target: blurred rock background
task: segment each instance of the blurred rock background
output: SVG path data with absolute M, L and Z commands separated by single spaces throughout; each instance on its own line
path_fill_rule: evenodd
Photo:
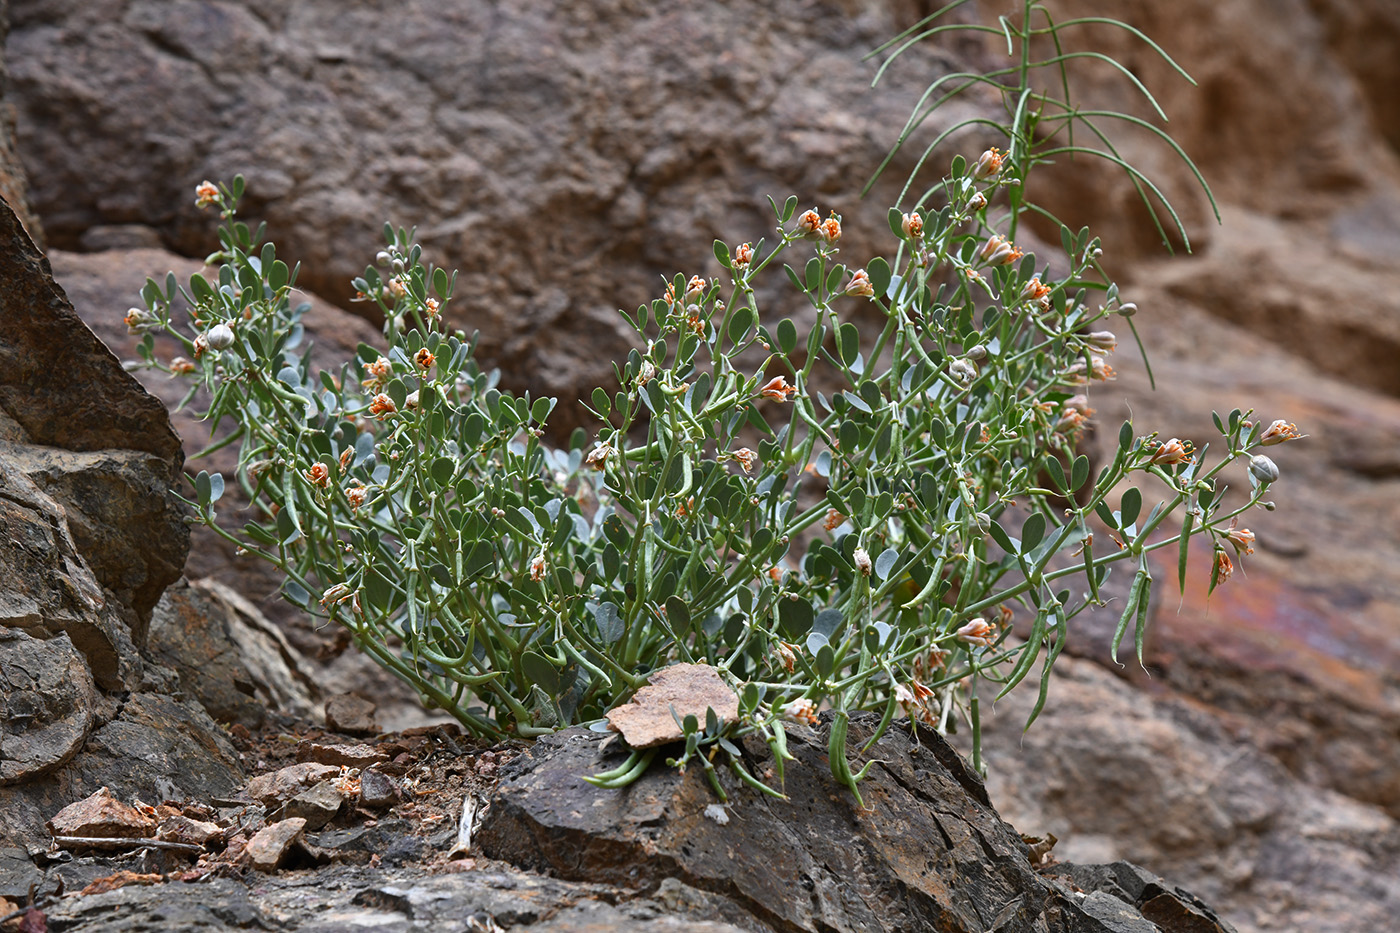
M 147 275 L 190 274 L 213 245 L 213 219 L 192 207 L 195 184 L 244 172 L 250 183 L 246 217 L 266 219 L 283 255 L 303 261 L 302 284 L 317 297 L 312 328 L 329 359 L 376 331 L 348 312 L 349 282 L 378 247 L 382 222 L 417 226 L 431 261 L 462 270 L 453 323 L 482 330 L 484 350 L 514 387 L 571 399 L 612 378 L 610 362 L 628 347 L 614 311 L 656 297 L 662 276 L 715 273 L 709 242 L 755 240 L 772 226 L 765 195 L 844 214 L 843 250 L 852 264 L 890 250 L 884 215 L 922 147 L 903 152 L 865 201 L 858 196 L 928 82 L 954 68 L 992 63 L 1005 47 L 966 40 L 915 48 L 871 91 L 875 65 L 861 56 L 938 5 L 890 0 L 749 4 L 476 2 L 373 4 L 108 0 L 10 0 L 0 141 L 0 191 L 47 254 L 75 308 L 121 359 L 133 356 L 120 319 Z M 1179 598 L 1160 576 L 1146 671 L 1109 663 L 1104 618 L 1084 617 L 1042 720 L 1022 737 L 1029 698 L 1014 695 L 997 706 L 988 735 L 992 801 L 1022 832 L 1059 835 L 1058 855 L 1092 862 L 1129 857 L 1196 890 L 1241 929 L 1381 930 L 1400 910 L 1400 366 L 1400 9 L 1390 0 L 1127 0 L 1111 4 L 1063 0 L 1057 17 L 1116 15 L 1143 29 L 1197 79 L 1193 88 L 1130 35 L 1086 25 L 1081 45 L 1110 52 L 1143 79 L 1172 118 L 1168 128 L 1213 185 L 1223 224 L 1171 152 L 1142 133 L 1116 137 L 1127 157 L 1160 182 L 1187 222 L 1193 251 L 1169 258 L 1126 180 L 1100 164 L 1068 160 L 1040 174 L 1033 195 L 1072 224 L 1092 225 L 1138 314 L 1159 391 L 1121 333 L 1117 381 L 1093 391 L 1101 422 L 1208 441 L 1211 409 L 1249 408 L 1296 423 L 1310 438 L 1278 449 L 1277 511 L 1250 518 L 1259 545 L 1233 581 L 1206 598 L 1204 560 Z M 258 642 L 301 674 L 288 706 L 314 699 L 316 682 L 388 689 L 327 634 L 314 631 L 274 600 L 275 580 L 196 533 L 186 575 L 233 588 L 280 624 L 287 650 Z M 1150 113 L 1109 68 L 1083 63 L 1074 84 L 1080 104 Z M 918 140 L 995 102 L 975 95 L 929 122 Z M 938 173 L 956 150 L 975 154 L 986 141 L 962 137 L 930 163 Z M 198 423 L 176 417 L 187 455 L 203 445 Z M 168 405 L 179 397 L 172 383 L 141 377 Z M 1001 5 L 974 2 L 965 14 L 993 21 Z M 225 716 L 254 715 L 233 698 Z

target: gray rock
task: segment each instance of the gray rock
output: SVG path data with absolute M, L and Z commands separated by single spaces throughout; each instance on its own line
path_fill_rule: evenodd
M 398 785 L 392 778 L 373 768 L 368 768 L 360 774 L 360 803 L 366 807 L 373 809 L 384 809 L 397 803 L 401 795 Z
M 344 802 L 344 798 L 334 781 L 324 780 L 301 792 L 286 802 L 282 816 L 289 818 L 303 818 L 305 828 L 313 831 L 321 829 L 339 813 Z
M 5 727 L 0 732 L 0 786 L 33 780 L 69 762 L 82 747 L 93 727 L 94 685 L 86 665 L 65 634 L 41 642 L 15 629 L 0 628 L 0 713 Z
M 307 762 L 290 765 L 273 772 L 260 775 L 249 781 L 246 790 L 248 796 L 270 808 L 279 806 L 308 788 L 339 775 L 339 769 L 333 766 Z
M 343 694 L 329 698 L 324 705 L 327 729 L 336 732 L 352 735 L 373 735 L 379 732 L 380 728 L 374 717 L 376 706 L 374 702 L 363 697 L 351 694 Z
M 290 848 L 302 833 L 306 825 L 306 820 L 299 818 L 289 818 L 269 825 L 258 831 L 248 843 L 245 853 L 252 868 L 257 871 L 270 872 L 280 867 Z

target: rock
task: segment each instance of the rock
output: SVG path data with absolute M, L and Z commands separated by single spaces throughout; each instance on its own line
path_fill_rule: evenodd
M 402 796 L 397 784 L 392 778 L 373 768 L 369 768 L 360 774 L 360 804 L 371 809 L 383 809 L 393 806 Z
M 43 884 L 44 874 L 36 867 L 25 849 L 12 846 L 2 846 L 0 850 L 0 897 L 22 902 L 26 901 L 31 887 Z
M 175 813 L 162 816 L 157 827 L 157 838 L 164 840 L 196 845 L 204 845 L 211 840 L 221 839 L 224 835 L 224 830 L 215 823 L 193 819 L 182 814 Z
M 299 750 L 299 756 L 304 760 L 330 765 L 360 769 L 388 761 L 390 756 L 372 746 L 360 744 L 356 745 L 309 743 L 304 753 Z
M 679 740 L 685 735 L 676 721 L 694 715 L 702 730 L 709 710 L 727 722 L 738 718 L 738 697 L 713 667 L 701 664 L 675 664 L 652 673 L 646 686 L 639 689 L 630 701 L 609 711 L 607 717 L 611 728 L 621 733 L 631 748 L 644 749 Z
M 68 763 L 82 747 L 93 727 L 95 694 L 90 672 L 65 634 L 41 642 L 15 629 L 0 628 L 0 708 L 5 726 L 0 735 L 0 785 L 30 781 Z M 9 504 L 0 499 L 0 510 Z
M 8 86 L 5 62 L 0 55 L 0 116 L 0 176 L 0 197 L 14 210 L 34 242 L 43 244 L 43 230 L 30 206 L 28 198 L 28 180 L 21 160 L 16 149 L 13 105 L 6 97 Z M 9 29 L 8 10 L 0 5 L 0 49 L 4 46 Z
M 353 735 L 368 735 L 377 734 L 380 730 L 374 718 L 376 703 L 362 697 L 350 694 L 343 694 L 329 698 L 325 704 L 325 714 L 327 727 L 330 731 Z
M 138 224 L 118 224 L 91 227 L 84 231 L 79 238 L 79 247 L 86 252 L 100 252 L 110 250 L 150 249 L 159 249 L 163 246 L 159 233 L 153 228 Z
M 284 816 L 290 818 L 295 817 L 303 819 L 305 828 L 313 831 L 321 829 L 339 813 L 345 799 L 333 780 L 323 780 L 288 800 L 283 811 Z
M 315 683 L 303 660 L 282 634 L 250 603 L 217 581 L 181 582 L 168 589 L 154 610 L 147 643 L 151 655 L 177 672 L 182 690 L 199 701 L 213 719 L 256 728 L 263 722 L 269 709 L 308 719 L 315 710 L 310 697 Z
M 246 849 L 246 856 L 253 870 L 265 872 L 275 871 L 280 866 L 292 844 L 300 837 L 306 825 L 306 820 L 299 818 L 289 818 L 267 826 L 253 836 Z
M 153 836 L 157 822 L 152 816 L 116 799 L 107 787 L 103 787 L 88 797 L 66 807 L 53 816 L 49 823 L 49 830 L 56 836 L 147 838 Z
M 653 890 L 666 878 L 723 895 L 735 908 L 758 917 L 770 928 L 892 930 L 1089 929 L 1090 919 L 1067 890 L 1050 885 L 1031 869 L 1025 844 L 991 809 L 981 782 L 942 739 L 921 729 L 915 742 L 904 729 L 893 729 L 870 752 L 879 763 L 860 786 L 869 809 L 860 810 L 853 796 L 830 777 L 821 735 L 793 733 L 786 791 L 791 801 L 774 801 L 725 776 L 731 822 L 721 825 L 703 814 L 715 798 L 700 770 L 653 769 L 625 791 L 599 789 L 581 779 L 606 768 L 599 747 L 603 738 L 580 728 L 544 738 L 507 768 L 474 843 L 487 856 L 573 880 Z M 854 748 L 873 727 L 877 717 L 861 713 L 851 720 Z M 761 773 L 766 745 L 750 746 Z
M 703 11 L 677 2 L 649 6 L 642 16 L 624 6 L 579 5 L 562 18 L 537 9 L 467 0 L 401 3 L 390 22 L 332 4 L 271 13 L 256 3 L 199 4 L 123 15 L 113 0 L 57 11 L 40 2 L 15 2 L 9 50 L 20 146 L 30 160 L 34 201 L 55 247 L 73 250 L 91 227 L 137 223 L 153 227 L 173 250 L 200 257 L 214 248 L 212 217 L 193 208 L 194 185 L 241 169 L 248 174 L 251 212 L 268 223 L 282 253 L 303 261 L 301 284 L 342 305 L 352 297 L 349 282 L 381 246 L 381 224 L 418 224 L 432 261 L 461 270 L 452 322 L 482 331 L 486 354 L 506 366 L 506 381 L 569 401 L 612 378 L 611 362 L 631 346 L 616 311 L 658 297 L 661 275 L 717 272 L 708 243 L 757 240 L 773 227 L 765 195 L 799 194 L 805 205 L 841 212 L 853 262 L 890 244 L 885 214 L 918 155 L 910 146 L 863 201 L 858 188 L 884 156 L 930 79 L 953 69 L 957 46 L 915 48 L 870 91 L 877 63 L 860 57 L 913 21 L 904 5 L 815 6 L 792 0 Z M 951 121 L 941 113 L 924 126 L 930 138 Z M 560 411 L 553 420 L 580 419 L 582 411 Z M 794 299 L 777 316 L 802 310 Z
M 284 804 L 304 789 L 339 775 L 339 767 L 314 763 L 299 763 L 256 777 L 249 781 L 246 789 L 248 796 L 270 808 Z

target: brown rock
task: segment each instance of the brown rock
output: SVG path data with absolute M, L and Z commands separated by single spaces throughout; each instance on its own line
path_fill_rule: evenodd
M 157 828 L 157 838 L 164 840 L 197 845 L 204 845 L 211 840 L 221 839 L 225 831 L 215 823 L 193 819 L 179 813 L 162 815 Z
M 15 141 L 12 103 L 6 100 L 8 84 L 4 59 L 0 55 L 0 112 L 5 115 L 0 121 L 0 197 L 16 212 L 33 241 L 42 245 L 43 233 L 37 217 L 29 206 L 28 191 L 28 182 L 22 162 L 17 153 Z M 9 29 L 8 16 L 0 16 L 0 49 L 3 49 Z
M 361 769 L 390 760 L 390 756 L 372 746 L 362 744 L 352 745 L 328 745 L 310 742 L 304 753 L 298 751 L 302 760 L 331 765 Z
M 699 664 L 674 664 L 652 674 L 647 685 L 638 690 L 629 702 L 610 711 L 607 716 L 611 728 L 621 733 L 631 748 L 644 749 L 682 739 L 684 734 L 677 722 L 693 714 L 704 730 L 708 710 L 712 709 L 722 720 L 732 721 L 738 717 L 738 697 L 712 666 Z
M 154 817 L 114 798 L 109 789 L 104 786 L 90 796 L 66 807 L 53 816 L 48 825 L 52 835 L 103 838 L 149 838 L 155 832 L 156 822 Z
M 345 799 L 334 780 L 324 780 L 301 792 L 287 802 L 283 811 L 285 817 L 298 817 L 304 819 L 306 828 L 313 831 L 318 830 L 333 819 L 339 813 Z
M 280 866 L 292 844 L 300 837 L 306 826 L 306 820 L 299 818 L 289 818 L 270 825 L 256 833 L 248 843 L 245 852 L 249 863 L 253 869 L 265 872 L 275 871 Z
M 377 734 L 380 730 L 374 716 L 377 704 L 367 699 L 351 694 L 343 694 L 329 698 L 325 704 L 325 714 L 327 727 L 330 731 L 353 735 L 364 735 Z
M 247 785 L 247 795 L 269 807 L 273 807 L 283 804 L 306 788 L 338 775 L 340 769 L 334 766 L 312 763 L 300 763 L 285 767 L 277 771 L 255 777 Z
M 361 804 L 372 809 L 383 809 L 393 806 L 402 796 L 396 781 L 373 767 L 362 772 L 360 776 L 360 800 Z

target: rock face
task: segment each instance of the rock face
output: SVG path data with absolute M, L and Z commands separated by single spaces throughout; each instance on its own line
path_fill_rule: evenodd
M 174 679 L 167 670 L 147 662 L 141 653 L 152 608 L 166 585 L 178 577 L 188 545 L 188 533 L 170 490 L 183 456 L 161 403 L 144 392 L 77 317 L 12 210 L 0 204 L 0 447 L 0 563 L 7 575 L 0 601 L 0 703 L 5 727 L 0 735 L 0 842 L 34 842 L 42 833 L 43 821 L 66 803 L 108 784 L 122 797 L 138 793 L 154 800 L 237 785 L 236 755 L 203 710 L 167 696 Z
M 482 331 L 486 353 L 502 364 L 509 383 L 573 401 L 578 390 L 612 379 L 610 362 L 630 346 L 616 312 L 659 296 L 661 276 L 714 272 L 711 240 L 758 240 L 774 226 L 764 198 L 790 195 L 845 216 L 845 241 L 872 250 L 887 241 L 886 211 L 916 155 L 905 155 L 865 203 L 857 196 L 930 79 L 949 68 L 931 49 L 917 49 L 870 94 L 875 65 L 859 58 L 915 18 L 906 4 L 814 5 L 793 0 L 704 10 L 681 4 L 498 5 L 475 0 L 402 3 L 391 17 L 334 3 L 288 7 L 255 2 L 131 6 L 114 0 L 64 4 L 15 2 L 9 47 L 21 149 L 33 166 L 34 198 L 54 246 L 73 250 L 95 228 L 143 223 L 178 253 L 203 256 L 211 249 L 211 222 L 193 208 L 192 188 L 202 180 L 246 172 L 256 216 L 266 219 L 284 253 L 303 261 L 303 285 L 342 304 L 352 296 L 350 280 L 382 245 L 381 224 L 418 224 L 430 259 L 461 271 L 452 321 Z
M 686 774 L 658 766 L 625 791 L 598 789 L 581 778 L 607 768 L 599 735 L 576 729 L 545 738 L 506 771 L 476 842 L 485 855 L 573 880 L 653 891 L 676 882 L 694 891 L 693 903 L 706 905 L 700 919 L 731 922 L 743 928 L 789 930 L 1103 930 L 1075 895 L 1044 880 L 1031 868 L 1025 843 L 992 811 L 982 783 L 942 738 L 922 730 L 916 739 L 895 729 L 870 750 L 879 763 L 860 787 L 869 809 L 859 810 L 854 797 L 830 779 L 822 734 L 794 730 L 787 802 L 773 800 L 726 778 L 730 799 L 719 819 L 717 799 L 697 767 Z M 877 717 L 865 713 L 852 720 L 853 745 L 868 737 Z M 1126 900 L 1114 900 L 1123 922 L 1108 929 L 1132 930 L 1129 920 L 1143 918 Z M 755 769 L 771 763 L 756 755 Z
M 16 148 L 15 133 L 15 113 L 14 106 L 7 97 L 8 87 L 8 77 L 3 60 L 0 60 L 0 198 L 12 206 L 33 241 L 43 244 L 42 228 L 30 207 L 28 199 L 28 180 Z M 4 43 L 8 33 L 9 25 L 8 0 L 0 0 L 0 46 Z

